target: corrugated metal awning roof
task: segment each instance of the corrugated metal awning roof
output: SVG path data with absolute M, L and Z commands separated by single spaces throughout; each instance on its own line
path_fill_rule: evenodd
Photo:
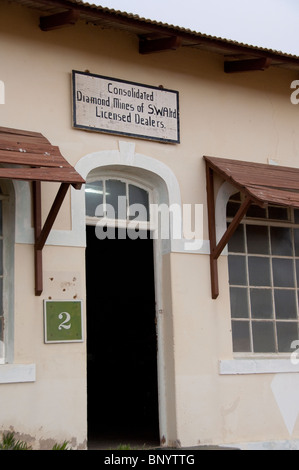
M 79 189 L 85 181 L 61 154 L 58 147 L 53 145 L 40 133 L 15 129 L 0 127 L 0 163 L 6 166 L 0 168 L 0 178 L 18 179 L 29 181 L 45 181 L 65 183 L 70 184 Z
M 212 157 L 204 157 L 208 165 L 216 172 L 246 195 L 253 199 L 257 204 L 273 204 L 299 208 L 299 169 L 295 168 L 265 164 Z

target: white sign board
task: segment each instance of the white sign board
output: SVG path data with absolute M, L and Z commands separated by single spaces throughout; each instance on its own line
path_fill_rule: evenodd
M 72 71 L 73 87 L 73 126 L 77 128 L 121 135 L 133 136 L 146 139 L 172 143 L 179 143 L 179 115 L 178 92 L 164 89 L 92 74 L 83 72 Z

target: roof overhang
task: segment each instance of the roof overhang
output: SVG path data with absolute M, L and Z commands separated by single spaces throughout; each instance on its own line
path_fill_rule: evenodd
M 14 179 L 32 182 L 33 188 L 34 223 L 35 241 L 35 291 L 36 295 L 40 295 L 43 289 L 42 268 L 42 251 L 69 187 L 71 185 L 76 189 L 80 189 L 82 185 L 85 181 L 67 161 L 61 154 L 58 146 L 52 146 L 50 142 L 40 133 L 15 129 L 0 127 L 0 179 Z M 41 183 L 42 181 L 60 183 L 59 189 L 43 226 L 42 223 Z
M 104 28 L 110 28 L 127 31 L 137 36 L 139 40 L 139 54 L 146 54 L 176 49 L 180 47 L 190 47 L 222 55 L 224 59 L 224 73 L 233 73 L 258 70 L 262 71 L 271 66 L 276 66 L 299 70 L 299 57 L 279 51 L 263 48 L 205 34 L 196 31 L 143 18 L 133 14 L 110 9 L 79 0 L 14 0 L 14 3 L 19 3 L 25 7 L 34 8 L 40 12 L 40 28 L 44 31 L 51 31 L 63 27 L 68 27 L 80 20 Z
M 242 161 L 205 156 L 206 168 L 207 190 L 208 217 L 209 227 L 211 280 L 212 299 L 217 298 L 219 294 L 217 260 L 224 248 L 235 231 L 252 203 L 262 206 L 271 204 L 289 207 L 299 208 L 299 169 L 281 166 Z M 214 172 L 234 186 L 239 191 L 245 195 L 245 199 L 221 239 L 217 244 L 216 237 L 215 208 L 214 192 Z

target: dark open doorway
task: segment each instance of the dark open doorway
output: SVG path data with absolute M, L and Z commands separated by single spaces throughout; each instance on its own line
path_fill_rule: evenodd
M 95 226 L 87 226 L 86 271 L 87 299 L 87 346 L 88 362 L 87 366 L 88 388 L 88 440 L 119 443 L 141 442 L 159 445 L 157 366 L 157 343 L 155 323 L 155 298 L 154 283 L 153 242 L 148 235 L 147 239 L 110 239 L 100 240 L 95 236 Z

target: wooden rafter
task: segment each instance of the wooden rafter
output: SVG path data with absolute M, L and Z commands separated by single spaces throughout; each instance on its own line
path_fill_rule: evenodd
M 139 45 L 139 54 L 147 54 L 171 50 L 175 50 L 180 47 L 182 42 L 181 38 L 174 36 L 167 37 L 156 39 L 152 39 L 140 38 Z
M 40 29 L 43 31 L 49 31 L 68 26 L 74 25 L 78 20 L 80 15 L 78 11 L 74 10 L 70 10 L 48 16 L 40 17 Z
M 257 58 L 253 59 L 247 59 L 241 60 L 225 61 L 224 64 L 224 69 L 225 73 L 232 73 L 252 71 L 263 71 L 268 68 L 271 64 L 271 59 L 267 58 Z

